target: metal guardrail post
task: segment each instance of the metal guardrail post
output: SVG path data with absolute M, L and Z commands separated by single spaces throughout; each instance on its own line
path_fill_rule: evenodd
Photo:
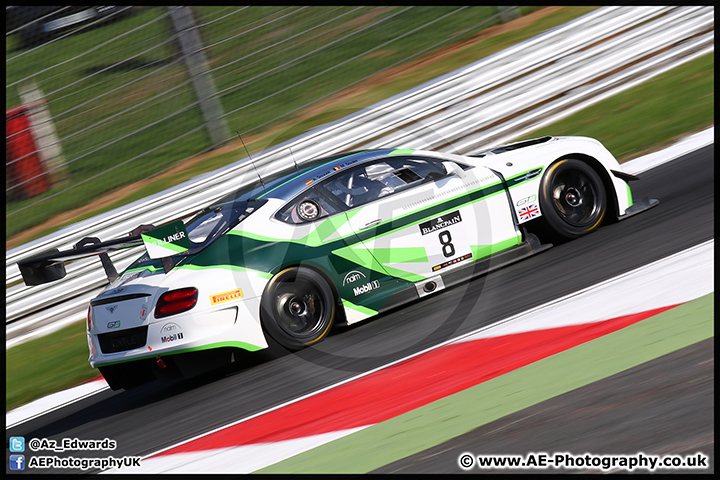
M 203 116 L 211 141 L 213 148 L 217 148 L 230 138 L 230 133 L 226 123 L 222 117 L 223 111 L 219 99 L 216 95 L 217 91 L 212 77 L 209 71 L 208 64 L 204 49 L 194 17 L 190 6 L 169 6 L 170 18 L 177 37 L 181 52 L 188 69 L 196 95 L 199 101 Z
M 108 239 L 124 234 L 141 223 L 163 223 L 191 214 L 229 191 L 256 180 L 253 165 L 274 172 L 283 167 L 279 153 L 291 147 L 297 163 L 362 142 L 364 148 L 381 145 L 407 145 L 420 138 L 423 145 L 411 147 L 444 150 L 444 146 L 428 140 L 428 130 L 438 139 L 449 139 L 460 153 L 471 151 L 479 145 L 498 144 L 510 140 L 532 125 L 564 115 L 681 63 L 714 50 L 714 15 L 710 7 L 603 7 L 575 20 L 357 112 L 270 148 L 258 155 L 252 165 L 244 159 L 123 207 L 65 228 L 51 235 L 6 252 L 6 342 L 17 344 L 84 317 L 85 305 L 107 281 L 93 259 L 80 260 L 69 266 L 67 277 L 55 285 L 28 287 L 21 283 L 17 262 L 50 248 L 70 249 L 69 239 L 90 235 Z M 140 252 L 131 249 L 110 254 L 119 269 L 130 264 Z
M 506 23 L 520 17 L 521 15 L 519 11 L 517 6 L 498 6 L 496 7 L 502 23 Z

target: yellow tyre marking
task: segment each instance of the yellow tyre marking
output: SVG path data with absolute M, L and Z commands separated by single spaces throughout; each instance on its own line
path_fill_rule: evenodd
M 307 345 L 311 345 L 324 338 L 324 337 L 329 330 L 332 325 L 334 321 L 334 315 L 335 305 L 331 303 L 331 315 L 330 320 L 327 327 L 318 338 L 312 341 L 304 344 Z M 268 291 L 272 286 L 274 282 L 286 272 L 292 270 L 298 270 L 297 267 L 289 267 L 279 272 L 273 278 L 268 285 Z
M 571 159 L 561 159 L 555 163 L 546 171 L 547 176 L 546 178 L 550 179 L 554 170 L 559 166 L 564 163 L 568 162 Z M 602 214 L 596 223 L 590 227 L 584 230 L 584 232 L 589 232 L 596 228 L 601 222 L 604 219 L 605 211 L 603 211 Z M 545 187 L 544 189 L 543 187 L 541 192 L 545 201 L 550 202 L 547 196 Z M 592 167 L 588 167 L 592 169 Z

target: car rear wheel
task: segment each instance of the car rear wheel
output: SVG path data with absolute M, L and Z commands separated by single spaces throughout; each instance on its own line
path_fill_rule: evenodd
M 333 292 L 321 274 L 309 268 L 293 267 L 279 272 L 268 284 L 261 300 L 262 324 L 268 334 L 281 345 L 290 350 L 297 350 L 318 342 L 327 335 L 333 323 L 335 312 L 335 304 Z
M 573 239 L 591 232 L 598 228 L 604 219 L 607 208 L 607 196 L 601 179 L 595 170 L 586 163 L 576 159 L 562 159 L 555 163 L 546 171 L 540 191 L 540 201 L 543 217 L 554 234 L 563 239 Z

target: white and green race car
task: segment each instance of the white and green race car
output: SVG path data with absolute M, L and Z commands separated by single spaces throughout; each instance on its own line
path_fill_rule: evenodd
M 112 389 L 128 388 L 156 378 L 189 377 L 232 361 L 235 349 L 254 351 L 268 347 L 267 335 L 289 350 L 297 350 L 325 339 L 333 325 L 357 323 L 404 303 L 436 293 L 452 285 L 552 246 L 539 242 L 574 238 L 591 232 L 608 220 L 621 220 L 657 204 L 657 200 L 633 201 L 628 182 L 637 178 L 623 172 L 615 159 L 597 140 L 581 137 L 545 137 L 506 145 L 468 156 L 417 150 L 385 149 L 358 151 L 321 158 L 226 196 L 184 223 L 179 221 L 158 228 L 143 226 L 124 238 L 104 242 L 84 238 L 73 250 L 57 252 L 21 262 L 20 269 L 28 286 L 57 280 L 65 276 L 64 261 L 99 253 L 110 282 L 103 292 L 91 301 L 86 322 L 91 366 L 98 367 Z M 147 251 L 118 276 L 106 251 L 144 243 Z

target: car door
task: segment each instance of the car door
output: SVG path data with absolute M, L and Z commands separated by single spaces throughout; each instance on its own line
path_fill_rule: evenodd
M 386 299 L 400 288 L 395 280 L 387 275 L 384 270 L 366 249 L 347 219 L 347 208 L 317 185 L 304 191 L 277 212 L 274 218 L 280 221 L 279 228 L 286 224 L 294 229 L 287 237 L 292 237 L 294 241 L 290 243 L 284 256 L 287 263 L 296 263 L 314 268 L 326 274 L 337 290 L 346 313 L 347 323 L 354 323 L 374 314 L 384 305 Z M 382 289 L 375 288 L 382 285 Z
M 450 170 L 438 159 L 415 156 L 383 157 L 352 168 L 324 182 L 323 188 L 346 206 L 348 221 L 367 251 L 371 254 L 387 275 L 407 284 L 419 284 L 462 267 L 492 249 L 486 248 L 500 240 L 493 233 L 491 206 L 485 197 L 501 196 L 505 212 L 509 211 L 500 179 L 488 170 L 481 167 L 464 169 L 456 164 L 450 164 Z M 508 212 L 509 232 L 503 232 L 504 236 L 518 237 Z M 379 288 L 383 285 L 370 285 L 370 289 Z

